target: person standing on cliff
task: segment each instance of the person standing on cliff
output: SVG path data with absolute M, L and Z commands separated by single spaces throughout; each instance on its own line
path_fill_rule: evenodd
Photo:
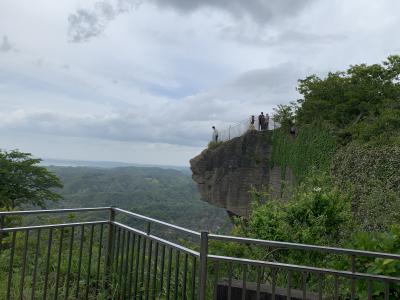
M 218 142 L 218 130 L 214 127 L 216 126 L 212 126 L 213 132 L 212 137 L 212 141 L 214 142 Z
M 269 122 L 270 118 L 268 114 L 269 113 L 266 113 L 265 118 L 265 128 L 263 129 L 268 130 L 269 128 Z
M 250 118 L 250 123 L 249 130 L 256 130 L 255 125 L 254 126 L 255 122 L 255 117 L 253 114 Z
M 264 114 L 263 113 L 262 111 L 261 113 L 258 117 L 258 130 L 260 131 L 264 130 L 265 118 Z

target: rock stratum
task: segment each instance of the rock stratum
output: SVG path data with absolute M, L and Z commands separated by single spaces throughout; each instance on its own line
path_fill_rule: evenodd
M 260 190 L 265 190 L 269 189 L 271 194 L 276 197 L 280 197 L 280 192 L 281 176 L 279 167 L 271 167 L 271 153 L 272 149 L 271 140 L 272 131 L 261 132 L 255 131 L 250 131 L 242 136 L 223 143 L 214 149 L 206 149 L 197 156 L 190 160 L 193 179 L 198 185 L 202 200 L 219 207 L 225 208 L 230 215 L 247 217 L 250 212 L 251 200 L 249 191 L 253 188 Z

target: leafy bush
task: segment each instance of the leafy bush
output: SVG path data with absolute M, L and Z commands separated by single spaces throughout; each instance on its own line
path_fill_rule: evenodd
M 386 230 L 392 223 L 400 223 L 400 145 L 384 145 L 378 146 L 366 145 L 359 142 L 354 142 L 342 148 L 334 155 L 333 174 L 337 179 L 342 189 L 351 190 L 353 206 L 356 218 L 355 218 L 363 229 L 368 231 L 377 230 Z

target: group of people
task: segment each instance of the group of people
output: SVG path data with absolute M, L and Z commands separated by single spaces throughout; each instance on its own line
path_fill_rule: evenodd
M 269 126 L 269 122 L 270 118 L 267 112 L 264 116 L 264 114 L 262 111 L 261 113 L 258 117 L 258 128 L 256 128 L 260 131 L 268 130 Z M 214 142 L 218 142 L 219 140 L 219 133 L 215 126 L 212 126 L 213 133 L 212 136 L 212 141 Z M 250 118 L 250 125 L 249 130 L 256 130 L 255 123 L 255 117 L 253 114 Z
M 258 128 L 256 128 L 260 131 L 268 130 L 269 126 L 269 122 L 270 118 L 267 112 L 264 116 L 264 114 L 262 111 L 261 113 L 258 117 Z M 251 130 L 255 130 L 255 117 L 253 114 L 250 118 L 250 128 Z

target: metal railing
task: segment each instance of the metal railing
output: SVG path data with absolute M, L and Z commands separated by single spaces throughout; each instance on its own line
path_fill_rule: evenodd
M 254 124 L 252 127 L 251 124 L 250 118 L 241 121 L 230 125 L 228 127 L 224 128 L 221 130 L 219 130 L 218 139 L 220 141 L 227 141 L 237 137 L 239 137 L 243 135 L 250 130 L 260 130 L 258 119 L 259 118 L 255 117 Z M 267 128 L 264 130 L 272 130 L 276 129 L 280 127 L 279 123 L 274 121 L 274 120 L 273 116 L 269 118 L 269 122 L 267 124 Z
M 0 299 L 201 299 L 399 299 L 400 278 L 358 271 L 369 260 L 400 260 L 400 255 L 348 249 L 263 240 L 213 234 L 204 231 L 198 232 L 121 209 L 112 207 L 93 208 L 0 212 Z M 265 258 L 259 259 L 221 254 L 214 243 L 237 243 L 278 252 L 291 251 L 302 251 L 306 253 L 317 253 L 312 265 L 305 265 L 294 262 L 283 262 Z M 325 255 L 348 257 L 350 269 L 340 269 L 329 266 L 318 266 L 320 260 Z M 142 229 L 129 225 L 131 219 L 142 221 Z M 153 229 L 158 226 L 164 230 L 155 234 Z M 77 222 L 72 214 L 79 214 L 81 221 Z M 6 223 L 15 225 L 3 227 Z M 173 234 L 172 238 L 164 237 Z M 48 215 L 56 216 L 49 219 Z

